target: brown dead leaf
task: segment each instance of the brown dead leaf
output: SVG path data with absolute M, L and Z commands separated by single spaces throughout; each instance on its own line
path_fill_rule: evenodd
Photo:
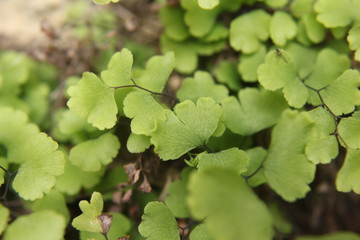
M 143 181 L 139 187 L 138 188 L 139 191 L 147 193 L 150 193 L 152 190 L 150 183 L 149 183 L 145 174 L 143 174 Z
M 100 219 L 102 230 L 102 234 L 107 235 L 111 226 L 112 222 L 112 215 L 107 213 L 105 213 L 99 216 L 98 217 L 99 221 Z

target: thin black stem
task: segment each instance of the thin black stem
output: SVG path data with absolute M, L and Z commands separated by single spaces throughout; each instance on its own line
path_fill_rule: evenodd
M 330 134 L 335 136 L 338 143 L 338 144 L 342 144 L 341 143 L 346 147 L 344 148 L 350 149 L 350 148 L 344 140 L 339 134 L 338 131 L 339 119 L 343 118 L 342 117 L 335 114 L 329 107 L 325 102 L 321 94 L 321 91 L 325 89 L 327 87 L 323 87 L 319 89 L 314 88 L 304 83 L 305 87 L 315 92 L 319 98 L 321 102 L 321 106 L 332 115 L 335 126 L 335 129 L 333 133 Z
M 5 205 L 7 205 L 7 196 L 9 189 L 10 184 L 12 180 L 12 179 L 17 172 L 17 169 L 15 172 L 11 172 L 7 170 L 1 166 L 0 167 L 3 171 L 5 171 L 8 176 L 8 179 L 7 179 L 4 192 L 0 198 L 0 201 L 4 201 Z
M 113 87 L 110 88 L 116 89 L 125 88 L 134 87 L 150 93 L 154 95 L 163 96 L 170 98 L 170 99 L 176 103 L 180 102 L 177 99 L 170 95 L 165 93 L 155 92 L 138 85 L 134 80 L 134 79 L 131 78 L 131 82 L 132 80 L 133 84 L 119 86 Z
M 204 148 L 208 153 L 215 153 L 215 151 L 205 144 L 200 147 Z
M 263 166 L 264 163 L 266 159 L 265 157 L 260 164 L 254 172 L 247 176 L 243 176 L 248 183 L 248 180 L 259 172 Z

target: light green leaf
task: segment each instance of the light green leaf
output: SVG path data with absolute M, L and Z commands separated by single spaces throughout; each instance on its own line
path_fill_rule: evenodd
M 206 42 L 199 40 L 191 38 L 181 42 L 175 41 L 169 38 L 163 34 L 160 39 L 161 43 L 162 51 L 167 52 L 171 51 L 175 53 L 176 58 L 175 65 L 176 70 L 182 73 L 192 73 L 197 68 L 198 62 L 198 55 L 205 56 L 211 55 L 222 50 L 226 46 L 226 42 L 223 40 L 212 42 Z
M 347 41 L 349 42 L 349 47 L 350 49 L 355 51 L 355 53 L 354 58 L 358 61 L 360 61 L 360 26 L 355 26 L 350 29 L 350 30 L 347 37 Z
M 216 23 L 210 32 L 200 39 L 202 42 L 206 43 L 210 43 L 227 39 L 229 32 L 228 28 L 224 26 L 224 25 L 220 23 Z
M 228 90 L 225 86 L 221 85 L 215 83 L 213 78 L 208 72 L 202 71 L 196 71 L 193 78 L 190 77 L 185 79 L 182 83 L 181 87 L 176 94 L 177 98 L 181 101 L 190 100 L 195 102 L 201 97 L 209 97 L 213 98 L 217 103 L 224 99 L 228 96 Z
M 265 175 L 271 188 L 287 201 L 295 201 L 296 199 L 304 197 L 306 193 L 310 190 L 308 184 L 312 182 L 315 174 L 316 166 L 306 158 L 304 153 L 306 144 L 313 138 L 313 130 L 314 124 L 306 113 L 300 113 L 296 111 L 286 110 L 283 114 L 281 118 L 273 130 L 271 141 L 267 156 L 264 162 L 263 167 Z
M 81 117 L 86 118 L 89 123 L 98 128 L 102 130 L 106 128 L 112 128 L 115 124 L 117 120 L 116 114 L 118 113 L 117 106 L 114 97 L 114 89 L 108 87 L 94 74 L 89 72 L 85 72 L 80 80 L 76 86 L 72 86 L 69 88 L 68 93 L 71 97 L 67 104 L 72 111 Z
M 354 111 L 356 105 L 360 105 L 360 92 L 358 88 L 360 87 L 360 76 L 358 71 L 354 70 L 348 69 L 321 92 L 322 97 L 324 102 L 334 114 L 338 115 L 350 113 L 350 112 Z
M 197 220 L 201 220 L 206 219 L 205 222 L 206 229 L 210 236 L 217 240 L 258 239 L 272 239 L 273 230 L 271 217 L 266 206 L 251 190 L 243 178 L 233 171 L 213 168 L 209 168 L 191 175 L 188 186 L 189 190 L 188 204 L 193 217 Z
M 159 154 L 160 158 L 164 160 L 176 159 L 192 149 L 204 145 L 215 131 L 217 129 L 222 112 L 220 107 L 212 98 L 199 98 L 195 105 L 192 101 L 187 100 L 175 106 L 174 112 L 167 110 L 166 113 L 166 121 L 158 124 L 151 136 L 151 141 L 155 148 L 155 152 Z
M 334 232 L 336 233 L 327 234 L 320 236 L 309 236 L 299 237 L 295 239 L 297 240 L 360 240 L 360 236 L 355 233 L 351 232 Z
M 238 70 L 242 77 L 244 81 L 249 82 L 256 82 L 258 78 L 257 71 L 258 67 L 263 63 L 266 55 L 266 47 L 262 45 L 255 53 L 248 55 L 250 54 L 245 54 L 241 55 L 238 67 Z
M 93 172 L 86 172 L 82 170 L 78 167 L 70 163 L 66 156 L 66 161 L 64 174 L 58 177 L 56 183 L 55 188 L 61 192 L 71 196 L 76 195 L 82 188 L 89 189 L 95 186 L 100 180 L 100 179 L 105 171 Z M 64 155 L 67 156 L 67 154 Z
M 151 144 L 149 136 L 142 135 L 138 135 L 133 133 L 130 133 L 130 134 L 127 141 L 127 148 L 129 152 L 134 153 L 139 153 L 143 152 L 148 148 L 149 148 Z
M 140 135 L 144 135 L 149 136 L 152 130 L 154 130 L 156 121 L 165 121 L 166 117 L 165 114 L 165 110 L 150 94 L 145 92 L 136 91 L 128 94 L 124 101 L 124 112 L 126 116 L 132 119 L 131 124 L 131 129 L 132 133 Z
M 283 213 L 277 203 L 271 203 L 269 207 L 269 209 L 271 212 L 272 217 L 275 228 L 280 232 L 285 234 L 289 234 L 292 232 L 293 228 L 292 224 L 286 219 Z
M 27 215 L 18 217 L 7 229 L 4 236 L 4 240 L 17 240 L 21 239 L 34 240 L 60 240 L 64 239 L 64 235 L 66 226 L 66 222 L 65 217 L 53 211 L 49 210 L 45 210 L 33 213 Z
M 24 53 L 20 53 L 13 51 L 4 51 L 0 56 L 0 67 L 1 65 L 0 74 L 2 79 L 2 83 L 0 89 L 0 95 L 11 95 L 16 96 L 20 94 L 20 87 L 29 80 L 30 69 L 31 71 L 30 65 L 31 61 Z
M 336 178 L 336 187 L 338 191 L 344 192 L 348 192 L 353 191 L 358 194 L 360 194 L 360 160 L 359 162 L 360 154 L 360 150 L 348 149 L 347 152 L 343 165 L 339 171 Z
M 236 91 L 237 91 L 241 88 L 240 77 L 238 73 L 236 68 L 236 64 L 228 60 L 224 60 L 220 62 L 215 71 L 215 75 L 218 81 L 219 82 L 227 85 L 229 89 Z
M 0 236 L 6 228 L 8 224 L 8 222 L 10 219 L 10 213 L 9 209 L 8 209 L 1 204 L 0 205 Z
M 175 66 L 175 56 L 173 52 L 168 52 L 162 56 L 154 56 L 149 59 L 146 65 L 146 68 L 142 75 L 137 79 L 135 79 L 136 83 L 145 89 L 150 90 L 156 92 L 162 92 L 170 75 L 173 70 Z
M 8 169 L 8 160 L 4 157 L 0 156 L 0 166 L 5 169 Z M 5 178 L 3 177 L 7 174 L 6 173 L 3 169 L 0 169 L 0 186 L 5 182 Z
M 288 2 L 288 0 L 265 0 L 265 3 L 269 6 L 273 8 L 280 8 L 285 6 Z
M 13 183 L 13 187 L 23 199 L 32 200 L 43 197 L 44 193 L 48 193 L 55 184 L 57 179 L 54 177 L 63 174 L 65 165 L 63 153 L 57 150 L 59 145 L 44 133 L 38 133 L 27 141 L 20 152 L 22 152 L 20 162 L 22 163 L 19 168 Z
M 350 67 L 350 63 L 349 59 L 346 55 L 337 53 L 337 52 L 329 48 L 324 48 L 326 49 L 321 50 L 318 55 L 316 61 L 313 72 L 305 82 L 309 86 L 315 89 L 320 89 L 326 87 L 330 84 L 337 78 L 347 69 Z M 316 103 L 320 105 L 320 102 Z M 315 103 L 314 100 L 311 102 Z
M 336 0 L 317 0 L 314 6 L 314 10 L 318 13 L 317 20 L 325 25 L 325 27 L 329 28 L 342 27 L 350 24 L 353 18 L 353 12 L 354 12 L 352 0 L 344 0 L 340 1 Z
M 180 218 L 186 218 L 190 217 L 190 214 L 186 203 L 187 191 L 187 185 L 189 176 L 193 169 L 194 168 L 184 168 L 186 169 L 182 170 L 180 179 L 177 180 L 173 182 L 169 185 L 168 191 L 168 195 L 165 199 L 165 203 L 167 207 L 171 210 L 175 217 Z
M 276 11 L 271 20 L 270 25 L 270 30 L 269 28 L 271 38 L 274 43 L 279 46 L 283 46 L 288 42 L 286 41 L 290 40 L 296 36 L 297 30 L 297 26 L 295 22 L 289 14 L 283 11 Z
M 129 85 L 133 84 L 131 80 L 132 76 L 133 55 L 132 55 L 131 51 L 125 48 L 120 51 L 121 52 L 115 52 L 117 53 L 113 54 L 108 64 L 107 68 L 108 69 L 101 72 L 101 76 L 103 80 L 106 85 L 112 87 L 116 87 L 125 85 Z
M 70 162 L 76 166 L 80 167 L 84 171 L 91 172 L 95 172 L 101 170 L 102 166 L 105 166 L 112 162 L 113 159 L 117 154 L 120 147 L 120 143 L 117 137 L 110 133 L 106 133 L 95 139 L 86 141 L 79 144 L 72 148 L 70 152 L 69 158 Z
M 188 29 L 184 22 L 184 17 L 185 11 L 182 9 L 178 7 L 168 6 L 170 5 L 164 5 L 160 10 L 160 17 L 161 21 L 164 26 L 164 30 L 166 35 L 170 38 L 177 41 L 182 41 L 186 39 L 190 36 Z
M 109 4 L 111 2 L 116 3 L 120 1 L 121 0 L 94 0 L 92 1 L 96 4 L 103 5 Z
M 360 149 L 360 134 L 359 136 L 360 130 L 360 112 L 356 110 L 351 117 L 341 119 L 341 120 L 338 126 L 338 133 L 340 137 L 341 143 L 342 143 L 344 147 L 356 149 Z
M 337 28 L 332 28 L 330 29 L 332 34 L 335 39 L 339 40 L 344 39 L 348 32 L 348 27 L 335 27 Z
M 253 53 L 259 49 L 262 41 L 266 41 L 270 35 L 268 30 L 271 18 L 270 15 L 263 10 L 259 9 L 246 14 L 241 15 L 233 20 L 230 25 L 230 44 L 235 50 L 242 51 L 247 54 Z
M 198 224 L 190 233 L 190 240 L 214 240 L 209 234 L 206 229 L 206 226 L 203 224 Z
M 302 16 L 312 12 L 313 8 L 313 0 L 292 0 L 290 8 L 292 15 L 299 18 L 302 17 Z
M 146 237 L 147 240 L 180 240 L 178 229 L 178 225 L 174 216 L 168 207 L 166 207 L 163 203 L 159 202 L 151 202 L 146 205 L 144 210 L 144 214 L 142 217 L 142 221 L 138 229 L 142 236 Z
M 306 146 L 305 151 L 307 158 L 311 161 L 316 164 L 321 163 L 328 163 L 338 155 L 338 143 L 336 137 L 333 133 L 335 132 L 335 125 L 333 117 L 330 113 L 322 107 L 319 107 L 315 109 L 308 112 L 311 118 L 315 121 L 316 127 L 316 136 L 313 137 Z
M 32 210 L 38 212 L 38 211 L 47 210 L 52 210 L 57 213 L 65 217 L 67 223 L 70 219 L 70 214 L 67 205 L 65 197 L 59 192 L 55 190 L 53 190 L 42 198 L 35 201 L 31 207 Z
M 80 117 L 71 111 L 67 109 L 61 113 L 59 117 L 58 126 L 60 132 L 65 135 L 69 137 L 75 142 L 80 139 L 84 141 L 87 136 L 88 138 L 88 133 L 94 133 L 98 131 L 100 131 L 99 130 L 91 125 L 92 124 L 87 123 L 85 119 Z
M 260 185 L 266 182 L 266 177 L 265 179 L 264 171 L 261 167 L 266 157 L 267 153 L 267 151 L 261 147 L 257 147 L 247 150 L 246 153 L 249 158 L 249 165 L 246 172 L 241 175 L 245 176 L 247 178 L 247 182 L 251 185 L 249 186 L 255 187 Z
M 233 171 L 238 174 L 244 173 L 247 169 L 249 163 L 249 159 L 247 155 L 244 151 L 237 148 L 230 148 L 221 152 L 213 153 L 207 153 L 205 152 L 201 153 L 196 156 L 197 166 L 198 170 L 203 170 L 211 168 L 219 168 L 228 170 Z
M 219 5 L 219 0 L 198 0 L 198 3 L 201 8 L 206 9 L 212 9 L 218 5 Z
M 184 20 L 189 29 L 191 35 L 198 38 L 203 37 L 210 32 L 214 24 L 220 8 L 218 6 L 211 9 L 204 9 L 200 7 L 197 0 L 182 0 L 181 5 L 186 11 Z
M 102 214 L 103 208 L 103 199 L 101 193 L 97 192 L 93 192 L 92 197 L 91 195 L 90 204 L 88 201 L 84 200 L 80 201 L 79 206 L 82 212 L 82 214 L 73 219 L 72 224 L 73 227 L 80 231 L 98 232 L 101 233 L 102 231 L 101 222 L 99 218 L 98 217 Z
M 306 102 L 308 95 L 308 90 L 298 77 L 297 72 L 295 66 L 288 55 L 284 50 L 277 49 L 276 51 L 270 51 L 267 55 L 265 59 L 265 63 L 259 66 L 258 73 L 259 81 L 264 88 L 273 91 L 277 90 L 282 88 L 286 100 L 288 101 L 289 105 L 297 108 L 301 108 Z
M 260 90 L 253 88 L 245 88 L 247 89 L 239 90 L 238 99 L 234 97 L 230 97 L 222 101 L 222 107 L 225 119 L 225 125 L 233 132 L 242 135 L 250 135 L 273 125 L 277 122 L 280 117 L 282 112 L 287 108 L 287 103 L 279 92 L 272 92 L 265 90 Z
M 302 21 L 303 21 L 308 38 L 314 43 L 319 43 L 323 41 L 325 37 L 326 33 L 326 30 L 323 25 L 319 23 L 316 19 L 316 15 L 314 13 L 312 14 L 307 14 L 302 17 Z
M 303 45 L 295 43 L 296 42 L 291 42 L 286 45 L 286 50 L 294 64 L 297 72 L 300 78 L 303 79 L 307 78 L 309 75 L 314 69 L 314 62 L 315 62 L 318 55 L 318 50 L 313 48 L 303 46 Z
M 20 161 L 25 159 L 21 158 L 22 151 L 19 151 L 19 146 L 24 146 L 29 139 L 33 136 L 39 133 L 38 127 L 34 124 L 28 123 L 28 119 L 27 115 L 23 112 L 19 110 L 15 110 L 11 108 L 5 107 L 0 107 L 0 143 L 6 148 L 7 154 L 7 158 L 8 162 L 21 163 Z

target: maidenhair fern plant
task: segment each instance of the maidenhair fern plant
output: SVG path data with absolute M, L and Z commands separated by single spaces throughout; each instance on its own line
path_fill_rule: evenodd
M 159 13 L 164 29 L 160 41 L 162 55 L 153 56 L 147 62 L 145 68 L 134 67 L 134 55 L 126 48 L 113 54 L 106 68 L 99 73 L 85 72 L 80 79 L 70 78 L 67 82 L 67 108 L 57 110 L 48 130 L 57 143 L 39 129 L 35 123 L 41 124 L 48 110 L 39 111 L 31 100 L 45 102 L 30 89 L 41 89 L 42 84 L 25 73 L 31 72 L 21 56 L 3 53 L 0 59 L 0 146 L 1 182 L 7 197 L 10 184 L 17 196 L 32 213 L 22 216 L 13 216 L 7 227 L 13 208 L 4 197 L 0 209 L 0 232 L 4 232 L 4 240 L 29 239 L 63 239 L 66 227 L 69 223 L 80 232 L 80 239 L 114 240 L 119 239 L 176 240 L 258 240 L 281 239 L 285 235 L 291 236 L 292 227 L 275 203 L 259 197 L 254 188 L 264 184 L 285 201 L 292 202 L 307 196 L 319 165 L 345 160 L 338 171 L 334 187 L 338 191 L 360 193 L 360 111 L 360 75 L 358 70 L 360 33 L 359 20 L 360 0 L 181 0 L 173 4 L 163 3 Z M 151 192 L 140 200 L 141 223 L 137 222 L 136 217 L 103 207 L 105 202 L 127 202 L 133 195 L 140 178 L 142 182 L 139 187 L 142 191 Z M 176 166 L 180 177 L 159 185 L 152 182 L 151 177 L 143 168 L 149 158 L 158 158 L 164 166 Z M 360 239 L 356 233 L 340 232 L 317 237 L 295 236 L 297 240 L 328 239 Z M 125 171 L 113 164 L 122 160 L 119 148 L 126 148 L 136 160 L 136 164 L 125 165 Z M 167 92 L 168 81 L 174 71 L 183 76 L 181 87 L 172 95 Z M 87 193 L 90 199 L 80 201 L 81 214 L 71 220 L 68 205 L 82 197 L 81 193 Z M 126 135 L 120 126 L 129 123 L 130 133 Z M 103 5 L 111 1 L 94 1 Z M 178 162 L 173 165 L 163 161 Z

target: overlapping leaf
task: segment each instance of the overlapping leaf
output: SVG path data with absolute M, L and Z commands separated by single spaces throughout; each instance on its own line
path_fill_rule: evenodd
M 199 224 L 201 225 L 197 225 L 191 232 L 190 235 L 190 239 L 193 240 L 213 240 L 213 239 L 209 234 L 206 229 L 206 226 L 203 224 Z
M 120 147 L 120 143 L 117 137 L 110 133 L 106 133 L 95 139 L 86 141 L 79 144 L 72 148 L 70 152 L 69 158 L 70 162 L 76 166 L 80 167 L 83 171 L 94 172 L 99 171 L 102 167 L 107 165 L 112 162 L 113 158 L 116 156 Z
M 103 208 L 103 199 L 101 193 L 97 192 L 94 192 L 91 197 L 90 202 L 89 202 L 85 200 L 80 201 L 79 206 L 82 211 L 82 214 L 75 218 L 72 222 L 73 227 L 74 227 L 80 231 L 98 232 L 102 232 L 101 222 L 99 218 L 98 217 L 102 214 Z
M 138 228 L 140 233 L 148 240 L 180 240 L 178 230 L 178 226 L 175 218 L 170 209 L 160 202 L 151 202 L 146 205 L 144 210 L 144 214 L 142 217 L 142 221 Z
M 65 217 L 53 211 L 49 210 L 42 210 L 44 211 L 35 212 L 28 215 L 21 216 L 16 219 L 7 229 L 4 235 L 4 240 L 34 239 L 41 240 L 50 240 L 48 239 L 56 240 L 60 240 L 64 239 L 64 235 L 66 226 L 66 222 Z
M 262 41 L 266 41 L 270 35 L 268 30 L 271 18 L 264 10 L 260 9 L 261 10 L 255 10 L 249 13 L 240 16 L 236 18 L 231 22 L 230 29 L 230 43 L 232 47 L 236 50 L 241 51 L 248 54 L 252 53 L 256 51 L 260 48 Z
M 360 149 L 360 112 L 356 110 L 351 117 L 341 119 L 341 120 L 338 126 L 338 131 L 341 140 L 340 143 L 342 143 L 344 147 L 356 149 Z
M 347 114 L 355 110 L 355 106 L 360 104 L 360 92 L 358 88 L 360 87 L 360 75 L 358 71 L 349 69 L 347 70 L 322 91 L 321 90 L 321 95 L 325 103 L 334 114 L 339 115 L 343 114 Z
M 302 17 L 302 21 L 304 24 L 305 30 L 308 37 L 313 43 L 319 43 L 323 41 L 325 37 L 326 33 L 326 30 L 323 25 L 316 20 L 316 16 L 313 12 L 313 14 L 307 14 Z
M 316 108 L 316 109 L 309 111 L 309 115 L 315 122 L 316 132 L 313 138 L 309 142 L 306 146 L 305 151 L 307 158 L 315 164 L 320 163 L 328 163 L 338 155 L 338 143 L 336 137 L 333 133 L 335 132 L 335 126 L 334 119 L 330 112 L 321 107 Z
M 279 92 L 272 92 L 265 90 L 260 90 L 253 88 L 245 88 L 247 89 L 240 90 L 238 96 L 239 101 L 234 97 L 230 97 L 222 101 L 222 107 L 225 119 L 225 125 L 233 132 L 242 135 L 250 135 L 271 126 L 271 125 L 275 124 L 280 117 L 281 113 L 287 108 L 287 103 Z
M 196 71 L 193 78 L 186 78 L 182 83 L 181 87 L 176 94 L 177 98 L 181 101 L 190 100 L 195 102 L 201 97 L 209 97 L 213 98 L 217 103 L 224 99 L 228 96 L 228 90 L 225 86 L 221 85 L 215 84 L 214 80 L 208 72 L 200 71 Z
M 133 84 L 131 80 L 132 76 L 133 55 L 132 54 L 129 49 L 123 48 L 120 52 L 116 52 L 111 58 L 108 64 L 107 68 L 108 69 L 101 72 L 101 76 L 105 84 L 110 87 L 115 87 L 125 85 L 129 85 Z
M 229 89 L 236 91 L 238 91 L 239 90 L 241 86 L 239 73 L 238 73 L 236 68 L 236 64 L 232 62 L 227 60 L 223 60 L 216 69 L 215 71 L 215 75 L 218 81 L 219 82 L 227 85 Z
M 170 38 L 177 41 L 181 41 L 184 40 L 190 36 L 187 27 L 184 22 L 184 16 L 185 12 L 182 8 L 167 6 L 165 6 L 160 9 L 160 18 L 161 20 L 164 25 L 165 30 L 165 34 Z
M 250 185 L 251 186 L 257 186 L 266 182 L 266 180 L 262 166 L 267 154 L 267 152 L 264 148 L 260 147 L 256 147 L 250 149 L 246 151 L 246 153 L 249 159 L 249 164 L 246 172 L 242 174 L 243 176 L 247 177 L 247 181 Z
M 360 61 L 360 26 L 354 26 L 349 32 L 347 38 L 348 43 L 349 41 L 349 47 L 351 50 L 355 50 L 355 53 L 354 58 L 358 61 Z
M 63 153 L 57 150 L 59 145 L 44 133 L 38 133 L 27 141 L 23 147 L 21 157 L 19 161 L 21 163 L 16 176 L 13 182 L 13 187 L 19 194 L 23 198 L 27 200 L 32 200 L 43 197 L 44 193 L 48 193 L 55 184 L 56 180 L 55 176 L 61 175 L 64 171 L 64 165 L 65 165 Z
M 151 132 L 155 127 L 156 121 L 165 121 L 166 118 L 165 113 L 165 108 L 160 105 L 149 93 L 136 91 L 128 94 L 124 101 L 124 112 L 126 116 L 132 119 L 131 124 L 131 129 L 132 133 L 140 135 L 144 135 L 149 136 Z
M 165 200 L 166 205 L 171 211 L 174 215 L 176 217 L 181 218 L 185 218 L 190 217 L 189 211 L 186 203 L 187 189 L 187 185 L 189 176 L 192 170 L 192 168 L 186 168 L 182 171 L 180 179 L 177 180 L 171 183 L 168 189 L 168 195 Z
M 359 162 L 360 154 L 360 150 L 356 149 L 357 150 L 349 149 L 348 148 L 345 160 L 342 167 L 340 169 L 336 178 L 336 187 L 338 191 L 346 192 L 353 191 L 358 194 L 360 194 L 360 160 Z
M 82 188 L 88 189 L 94 187 L 100 180 L 102 176 L 104 171 L 90 172 L 86 172 L 80 169 L 82 168 L 76 166 L 69 162 L 68 158 L 66 157 L 65 169 L 63 174 L 57 178 L 55 188 L 61 192 L 71 196 L 79 193 Z
M 37 126 L 28 122 L 28 117 L 24 112 L 5 107 L 0 107 L 0 143 L 6 148 L 7 154 L 6 158 L 8 162 L 21 163 L 21 157 L 21 153 L 18 146 L 24 146 L 29 139 L 40 132 Z
M 238 68 L 239 73 L 241 73 L 243 80 L 247 82 L 256 82 L 258 78 L 257 71 L 258 67 L 263 63 L 266 55 L 266 48 L 265 46 L 261 46 L 257 51 L 251 54 L 244 54 L 241 56 Z
M 259 82 L 267 89 L 273 91 L 280 89 L 283 89 L 283 91 L 285 98 L 291 107 L 292 106 L 298 108 L 302 107 L 306 102 L 308 95 L 308 90 L 298 77 L 297 72 L 295 66 L 286 52 L 282 50 L 278 49 L 275 51 L 270 51 L 267 55 L 265 59 L 265 63 L 259 66 L 258 71 Z
M 317 0 L 314 6 L 315 11 L 318 13 L 317 20 L 322 23 L 328 28 L 342 27 L 350 24 L 354 17 L 355 10 L 353 5 L 352 0 L 344 0 L 340 2 L 336 0 Z
M 164 160 L 176 159 L 192 149 L 205 144 L 218 127 L 222 111 L 219 105 L 215 103 L 215 101 L 210 98 L 199 98 L 195 105 L 192 101 L 188 100 L 176 105 L 174 112 L 167 110 L 166 113 L 166 121 L 158 123 L 154 131 L 151 135 L 151 141 L 155 148 L 155 152 L 159 154 L 160 158 Z
M 289 14 L 283 11 L 276 11 L 274 15 L 272 17 L 270 24 L 270 36 L 274 43 L 279 46 L 283 46 L 288 42 L 286 41 L 290 40 L 296 36 L 297 30 L 297 26 L 295 22 Z
M 211 9 L 217 6 L 218 4 L 219 6 L 219 0 L 198 0 L 198 3 L 201 8 L 206 9 Z
M 9 220 L 10 214 L 10 213 L 9 209 L 8 209 L 1 204 L 0 205 L 0 236 L 6 228 Z
M 312 139 L 314 123 L 306 113 L 300 113 L 296 111 L 287 110 L 283 114 L 273 131 L 270 145 L 267 156 L 263 165 L 265 175 L 271 188 L 279 194 L 283 198 L 288 201 L 293 201 L 304 196 L 311 188 L 307 185 L 313 181 L 315 173 L 315 164 L 312 163 L 306 158 L 304 150 L 307 143 Z
M 106 128 L 112 128 L 115 124 L 117 120 L 116 116 L 118 112 L 117 106 L 114 97 L 114 89 L 108 87 L 94 74 L 89 72 L 85 72 L 80 80 L 77 85 L 69 88 L 68 93 L 71 97 L 67 104 L 72 111 L 81 117 L 86 118 L 89 123 L 98 128 L 102 130 Z
M 138 153 L 143 152 L 148 148 L 151 146 L 150 137 L 145 135 L 137 135 L 133 133 L 131 133 L 128 138 L 127 143 L 127 148 L 129 152 L 134 153 Z
M 188 185 L 189 191 L 188 204 L 192 214 L 196 220 L 201 220 L 206 219 L 205 222 L 206 229 L 210 236 L 217 240 L 222 240 L 226 239 L 230 240 L 243 239 L 272 239 L 272 222 L 271 217 L 266 206 L 252 191 L 248 186 L 243 178 L 233 171 L 213 168 L 209 168 L 192 175 Z
M 155 92 L 162 92 L 167 81 L 169 77 L 175 66 L 175 56 L 173 52 L 168 52 L 161 56 L 153 56 L 147 61 L 145 70 L 140 77 L 136 79 L 136 83 L 142 87 L 148 90 Z
M 31 207 L 33 211 L 51 210 L 65 217 L 67 223 L 70 219 L 70 216 L 69 209 L 68 209 L 65 197 L 59 192 L 55 190 L 53 190 L 42 198 L 35 201 L 33 205 Z
M 221 152 L 213 153 L 208 153 L 204 152 L 199 154 L 196 156 L 197 166 L 198 170 L 204 170 L 210 168 L 219 168 L 228 170 L 233 171 L 238 174 L 244 173 L 247 169 L 249 163 L 249 159 L 244 151 L 237 148 L 230 148 Z

